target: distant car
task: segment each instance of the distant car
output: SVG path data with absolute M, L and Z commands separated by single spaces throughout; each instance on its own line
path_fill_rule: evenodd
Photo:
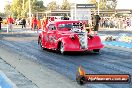
M 101 42 L 101 41 L 100 37 L 96 35 L 92 36 L 85 31 L 82 25 L 83 25 L 83 23 L 79 21 L 63 20 L 59 21 L 53 21 L 47 24 L 47 25 L 46 29 L 39 32 L 38 41 L 38 43 L 42 49 L 46 48 L 48 49 L 57 50 L 61 52 L 62 54 L 66 52 L 73 51 L 90 51 L 99 52 L 101 48 L 103 48 L 104 45 Z

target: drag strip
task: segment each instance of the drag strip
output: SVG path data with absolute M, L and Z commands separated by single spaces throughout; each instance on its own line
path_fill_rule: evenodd
M 66 77 L 74 82 L 76 82 L 75 80 L 75 76 L 78 68 L 81 64 L 82 65 L 88 74 L 128 74 L 132 75 L 132 52 L 128 51 L 127 52 L 119 49 L 109 48 L 104 48 L 101 52 L 100 54 L 94 54 L 89 52 L 87 53 L 79 53 L 75 54 L 75 53 L 72 54 L 62 55 L 59 53 L 49 50 L 41 50 L 39 46 L 37 44 L 37 35 L 31 34 L 22 34 L 6 35 L 6 34 L 1 38 L 0 45 L 1 46 L 11 50 L 13 52 L 18 53 L 25 56 L 30 57 L 30 59 L 32 59 L 43 66 L 55 71 L 60 74 Z M 131 88 L 132 84 L 132 83 L 128 84 L 93 84 L 83 85 L 87 88 L 127 88 Z

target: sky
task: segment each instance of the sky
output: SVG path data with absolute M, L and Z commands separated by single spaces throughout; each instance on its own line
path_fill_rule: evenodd
M 131 3 L 132 5 L 132 0 L 118 0 L 118 3 L 117 8 L 121 8 L 126 9 L 124 8 L 129 9 L 127 8 L 131 9 L 130 8 L 132 9 L 132 7 Z M 4 8 L 5 4 L 10 2 L 13 0 L 0 0 L 0 12 L 4 12 Z M 71 3 L 85 3 L 89 0 L 67 0 Z M 46 5 L 52 1 L 57 1 L 57 3 L 61 4 L 63 0 L 43 0 L 45 1 L 44 4 Z M 31 0 L 31 1 L 32 1 L 33 0 Z
M 5 4 L 6 4 L 12 1 L 13 0 L 0 0 L 0 12 L 3 12 L 4 10 L 4 8 Z
M 116 9 L 132 9 L 132 0 L 118 0 L 118 3 Z

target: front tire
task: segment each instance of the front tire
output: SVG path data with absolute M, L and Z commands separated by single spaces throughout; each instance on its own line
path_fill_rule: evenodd
M 41 41 L 40 37 L 38 43 L 41 49 L 44 50 L 44 48 L 42 44 L 42 39 Z
M 59 49 L 61 54 L 65 54 L 64 48 L 64 44 L 62 43 L 61 42 L 60 47 Z

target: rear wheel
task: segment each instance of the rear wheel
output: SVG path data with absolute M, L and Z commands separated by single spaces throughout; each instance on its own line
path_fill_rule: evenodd
M 94 49 L 93 52 L 98 53 L 100 52 L 100 49 Z

